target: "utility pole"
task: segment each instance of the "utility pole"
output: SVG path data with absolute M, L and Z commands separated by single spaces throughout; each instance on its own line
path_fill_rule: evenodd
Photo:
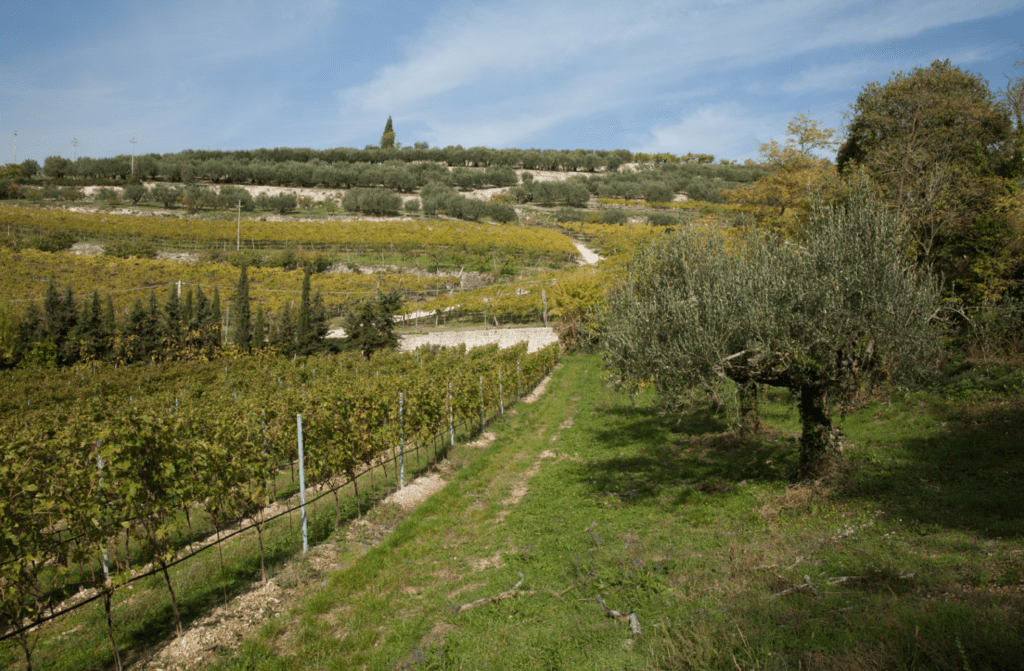
M 76 160 L 77 138 L 73 138 L 71 143 L 73 148 L 73 162 L 77 161 Z
M 131 141 L 133 147 L 132 151 L 131 172 L 133 176 L 134 174 L 134 165 L 135 149 L 136 139 L 133 137 Z
M 16 165 L 17 161 L 17 132 L 18 131 L 14 130 L 14 161 L 13 161 Z

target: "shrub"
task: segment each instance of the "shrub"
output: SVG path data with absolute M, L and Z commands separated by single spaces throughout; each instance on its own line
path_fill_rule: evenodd
M 623 211 L 615 209 L 604 210 L 601 216 L 602 223 L 611 224 L 621 224 L 627 222 L 627 216 Z
M 73 187 L 65 187 L 60 189 L 59 198 L 66 201 L 75 202 L 79 201 L 85 198 L 85 194 L 81 188 Z
M 250 250 L 240 250 L 229 252 L 221 258 L 234 267 L 242 267 L 243 265 L 249 267 L 258 267 L 262 265 L 263 261 L 262 255 L 257 252 Z
M 499 187 L 513 186 L 518 184 L 519 180 L 515 172 L 512 168 L 505 166 L 490 166 L 485 169 L 483 176 L 483 183 Z
M 105 245 L 104 254 L 108 256 L 112 256 L 120 258 L 136 257 L 143 258 L 155 258 L 157 253 L 155 247 L 145 241 L 137 240 L 127 240 L 121 239 Z
M 273 196 L 263 193 L 256 197 L 255 204 L 257 208 L 270 211 L 275 211 L 281 214 L 286 214 L 297 206 L 297 201 L 294 194 L 280 193 Z
M 461 205 L 461 212 L 458 216 L 461 218 L 474 221 L 478 220 L 487 213 L 487 205 L 481 201 L 474 199 L 467 198 L 462 200 Z
M 219 188 L 218 200 L 223 203 L 227 208 L 235 208 L 241 202 L 241 209 L 245 211 L 254 211 L 256 208 L 255 202 L 250 192 L 243 187 L 227 185 Z
M 406 200 L 403 206 L 406 211 L 410 213 L 415 213 L 419 211 L 420 207 L 420 201 L 417 199 L 411 199 L 407 201 Z
M 106 202 L 108 205 L 113 206 L 117 204 L 121 201 L 121 196 L 119 192 L 113 188 L 103 187 L 98 189 L 95 195 L 95 199 Z
M 380 215 L 391 214 L 397 214 L 402 205 L 402 197 L 395 193 L 382 188 L 376 188 L 365 192 L 359 196 L 359 209 L 364 212 Z
M 555 214 L 555 220 L 560 223 L 583 221 L 586 217 L 587 213 L 581 210 L 568 207 L 562 207 L 557 210 Z
M 75 237 L 69 232 L 60 231 L 51 233 L 36 240 L 33 246 L 41 251 L 52 252 L 64 251 L 71 248 L 77 241 Z
M 354 188 L 348 190 L 344 195 L 342 201 L 342 206 L 345 211 L 351 212 L 355 212 L 359 211 L 359 201 L 361 192 L 365 191 L 365 189 L 358 188 Z
M 649 224 L 656 226 L 670 226 L 678 224 L 679 222 L 678 218 L 673 214 L 665 212 L 655 212 L 649 214 L 647 218 Z
M 40 188 L 22 187 L 19 191 L 19 196 L 32 202 L 41 202 L 45 196 L 44 190 Z
M 452 177 L 456 185 L 461 189 L 466 190 L 470 190 L 482 187 L 483 183 L 483 175 L 476 171 L 465 168 L 455 168 L 452 172 Z
M 695 179 L 690 184 L 687 194 L 690 199 L 707 202 L 717 203 L 721 202 L 720 189 L 709 180 L 705 179 Z
M 650 181 L 642 184 L 641 189 L 645 200 L 649 202 L 672 202 L 674 195 L 673 189 L 663 182 L 657 181 Z
M 181 190 L 177 187 L 171 187 L 162 184 L 158 184 L 151 189 L 150 196 L 154 201 L 159 203 L 168 209 L 174 207 L 177 203 L 181 194 Z
M 586 185 L 574 179 L 563 184 L 561 190 L 561 194 L 567 205 L 571 207 L 585 207 L 591 195 Z
M 518 218 L 516 211 L 512 206 L 505 203 L 488 204 L 489 216 L 496 221 L 502 223 L 510 223 L 516 221 Z
M 137 204 L 149 193 L 149 189 L 139 183 L 129 185 L 124 188 L 123 193 L 124 198 L 131 201 L 133 204 Z

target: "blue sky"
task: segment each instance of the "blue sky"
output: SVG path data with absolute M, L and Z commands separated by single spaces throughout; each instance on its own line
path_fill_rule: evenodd
M 205 0 L 110 2 L 0 0 L 0 164 L 12 161 L 17 130 L 17 160 L 72 154 L 71 138 L 78 138 L 77 155 L 99 157 L 131 153 L 133 136 L 137 153 L 270 147 L 359 147 L 378 142 L 388 115 L 393 117 L 398 142 L 493 147 L 698 152 L 739 160 L 756 157 L 759 142 L 784 138 L 787 121 L 801 112 L 836 129 L 865 84 L 940 58 L 985 77 L 994 89 L 1024 56 L 1024 2 L 955 0 L 823 1 L 677 0 L 673 2 L 437 1 Z

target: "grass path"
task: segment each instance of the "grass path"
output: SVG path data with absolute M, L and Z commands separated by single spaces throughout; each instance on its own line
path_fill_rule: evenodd
M 541 402 L 522 406 L 498 428 L 494 444 L 460 451 L 461 467 L 443 490 L 433 495 L 372 549 L 338 538 L 339 569 L 319 584 L 309 585 L 302 605 L 270 623 L 221 667 L 253 669 L 377 669 L 920 668 L 1021 669 L 1024 652 L 1020 632 L 1024 619 L 1024 426 L 1021 400 L 953 405 L 918 399 L 870 404 L 847 419 L 847 466 L 828 481 L 793 485 L 786 477 L 796 461 L 797 417 L 791 402 L 779 396 L 765 406 L 770 430 L 755 440 L 742 440 L 716 418 L 697 413 L 666 421 L 642 401 L 637 409 L 602 385 L 597 357 L 569 357 L 554 375 Z M 598 597 L 612 610 L 636 614 L 642 633 L 638 638 L 623 620 L 607 617 Z M 513 590 L 517 593 L 455 614 L 459 606 Z

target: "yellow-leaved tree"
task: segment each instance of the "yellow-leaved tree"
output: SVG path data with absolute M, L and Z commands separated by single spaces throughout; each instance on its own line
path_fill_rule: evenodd
M 586 351 L 593 347 L 600 332 L 594 315 L 603 305 L 608 285 L 609 275 L 592 268 L 585 268 L 559 278 L 551 293 L 554 307 L 550 314 L 558 318 L 559 323 L 556 329 L 560 340 L 568 351 Z
M 819 128 L 819 123 L 800 113 L 787 124 L 788 138 L 783 146 L 774 140 L 761 144 L 759 150 L 762 165 L 770 170 L 766 176 L 753 183 L 722 192 L 725 202 L 749 206 L 760 223 L 787 232 L 792 232 L 798 227 L 800 219 L 810 213 L 808 197 L 809 189 L 815 190 L 835 180 L 836 170 L 834 164 L 828 159 L 814 155 L 815 150 L 833 151 L 837 144 L 834 129 Z

